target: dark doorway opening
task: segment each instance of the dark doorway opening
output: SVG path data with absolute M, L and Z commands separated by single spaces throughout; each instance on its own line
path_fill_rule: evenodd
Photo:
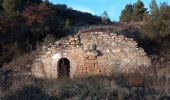
M 58 78 L 61 79 L 69 78 L 70 76 L 70 61 L 66 58 L 61 58 L 58 62 Z

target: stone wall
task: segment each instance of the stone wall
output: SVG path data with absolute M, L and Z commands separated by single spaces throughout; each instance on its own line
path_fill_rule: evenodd
M 111 75 L 113 72 L 128 73 L 132 72 L 136 70 L 140 70 L 142 68 L 146 68 L 150 66 L 151 65 L 151 61 L 150 59 L 142 48 L 138 47 L 138 43 L 131 38 L 128 38 L 122 35 L 118 35 L 114 33 L 100 32 L 92 32 L 88 33 L 78 33 L 73 36 L 69 36 L 53 43 L 48 46 L 43 46 L 42 49 L 43 52 L 39 55 L 37 55 L 37 57 L 34 61 L 32 69 L 33 74 L 37 77 L 40 78 L 58 78 L 58 72 L 59 68 L 58 65 L 58 61 L 62 58 L 67 58 L 70 62 L 70 76 L 71 78 L 79 76 L 94 75 Z

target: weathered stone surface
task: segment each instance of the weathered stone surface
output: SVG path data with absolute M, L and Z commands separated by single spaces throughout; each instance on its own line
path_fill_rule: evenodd
M 96 32 L 92 32 L 90 33 L 78 33 L 73 36 L 69 36 L 60 40 L 55 42 L 54 44 L 50 44 L 49 46 L 44 46 L 43 45 L 42 50 L 44 54 L 38 55 L 34 62 L 32 67 L 32 71 L 35 77 L 42 78 L 58 78 L 59 76 L 59 62 L 62 58 L 66 58 L 70 61 L 69 65 L 69 75 L 67 75 L 71 78 L 79 76 L 88 75 L 110 75 L 114 72 L 127 73 L 133 72 L 133 70 L 137 70 L 141 68 L 141 66 L 146 68 L 150 66 L 152 64 L 151 63 L 150 59 L 142 48 L 138 47 L 138 43 L 131 38 L 128 38 L 122 35 L 120 35 L 113 33 Z

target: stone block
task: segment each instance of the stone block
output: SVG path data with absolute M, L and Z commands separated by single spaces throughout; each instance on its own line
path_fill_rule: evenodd
M 120 40 L 124 40 L 126 38 L 122 35 L 120 35 L 119 38 Z
M 98 74 L 99 72 L 100 71 L 96 68 L 91 68 L 89 69 L 88 70 L 89 74 Z
M 111 43 L 110 41 L 105 39 L 107 41 L 104 43 L 108 44 L 112 44 Z
M 40 58 L 42 59 L 46 59 L 47 57 L 47 55 L 41 55 Z
M 51 47 L 46 49 L 49 51 L 53 50 L 52 49 Z
M 112 49 L 113 54 L 114 53 L 118 53 L 122 51 L 119 49 Z
M 109 49 L 105 49 L 106 54 L 107 53 L 110 53 L 110 50 Z
M 114 35 L 113 37 L 112 35 L 112 39 L 114 42 L 116 37 Z
M 70 44 L 72 45 L 76 45 L 76 41 L 71 41 Z
M 51 55 L 52 52 L 51 51 L 47 51 L 46 54 L 47 55 Z
M 87 63 L 86 66 L 90 69 L 91 68 L 95 68 L 95 64 L 93 63 Z
M 69 42 L 74 41 L 76 39 L 74 37 L 70 37 Z
M 131 41 L 134 41 L 133 38 L 128 39 Z
M 65 42 L 64 45 L 69 45 L 71 43 L 69 42 Z
M 96 50 L 90 50 L 86 52 L 86 55 L 89 56 L 98 56 L 98 51 Z
M 91 60 L 95 60 L 97 57 L 93 55 L 90 55 L 86 57 L 88 58 L 86 59 Z

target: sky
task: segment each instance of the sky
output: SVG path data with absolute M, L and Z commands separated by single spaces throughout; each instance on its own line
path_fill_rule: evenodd
M 114 21 L 119 21 L 119 16 L 121 15 L 121 11 L 124 9 L 125 5 L 130 3 L 132 4 L 136 2 L 138 0 L 48 0 L 51 2 L 55 4 L 65 4 L 69 7 L 74 8 L 72 9 L 78 10 L 84 12 L 88 12 L 94 15 L 96 15 L 101 16 L 104 11 L 106 11 L 108 14 L 109 18 L 113 21 L 116 20 Z M 141 0 L 145 5 L 146 8 L 149 8 L 149 3 L 152 1 L 150 0 Z M 170 4 L 170 0 L 157 0 L 157 3 L 160 4 L 162 2 L 168 2 L 166 3 Z

